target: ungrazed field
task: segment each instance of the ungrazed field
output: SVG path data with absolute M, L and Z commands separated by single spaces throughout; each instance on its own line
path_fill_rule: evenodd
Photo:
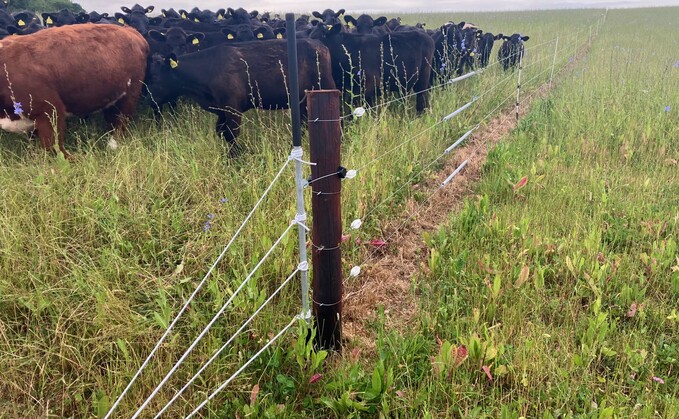
M 488 31 L 529 34 L 522 97 L 535 92 L 549 79 L 556 35 L 559 39 L 556 84 L 548 94 L 536 95 L 516 129 L 489 142 L 498 115 L 511 118 L 517 79 L 494 65 L 482 75 L 433 92 L 431 109 L 417 118 L 413 103 L 384 105 L 345 126 L 342 153 L 346 168 L 361 168 L 358 177 L 343 184 L 343 224 L 362 217 L 365 225 L 343 245 L 345 272 L 371 258 L 362 275 L 346 283 L 349 290 L 358 290 L 384 254 L 413 269 L 402 269 L 398 281 L 407 310 L 396 309 L 399 299 L 379 299 L 368 305 L 359 292 L 344 304 L 367 307 L 352 316 L 344 353 L 327 357 L 312 352 L 301 327 L 290 333 L 254 363 L 201 413 L 213 417 L 664 417 L 676 417 L 679 410 L 679 250 L 679 117 L 678 8 L 611 10 L 585 56 L 590 26 L 602 18 L 602 10 L 403 16 L 406 21 L 426 21 L 431 28 L 450 19 L 472 21 Z M 0 417 L 102 417 L 129 381 L 178 310 L 290 154 L 289 115 L 283 112 L 248 112 L 241 141 L 247 151 L 234 160 L 214 134 L 212 117 L 185 103 L 158 125 L 147 111 L 140 114 L 116 151 L 107 151 L 98 118 L 72 124 L 67 146 L 79 156 L 74 164 L 45 153 L 32 139 L 1 133 L 0 152 Z M 116 410 L 116 417 L 130 417 L 295 216 L 293 170 L 287 171 L 155 358 Z M 296 234 L 290 234 L 145 412 L 144 418 L 159 410 L 297 266 Z M 295 283 L 262 312 L 232 346 L 167 412 L 167 418 L 186 415 L 300 311 L 299 286 Z M 436 197 L 432 184 L 451 171 L 444 159 L 431 164 L 441 151 L 482 120 L 481 129 L 466 151 L 489 146 L 479 179 L 456 178 L 454 185 L 463 197 L 438 226 L 419 220 Z M 414 251 L 404 255 L 393 226 L 414 227 L 423 228 Z M 441 118 L 487 90 L 472 109 L 441 125 Z M 387 245 L 376 253 L 369 240 L 384 239 Z

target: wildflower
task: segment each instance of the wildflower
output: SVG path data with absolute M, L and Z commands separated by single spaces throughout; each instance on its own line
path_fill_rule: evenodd
M 224 197 L 220 199 L 220 203 L 225 204 L 227 202 L 227 198 L 225 197 Z
M 572 63 L 573 63 L 574 59 L 572 56 L 570 57 L 569 58 L 569 62 Z
M 660 384 L 665 384 L 665 382 L 662 378 L 655 376 L 654 377 L 653 375 L 652 380 Z
M 322 377 L 322 375 L 318 373 L 314 373 L 310 379 L 309 379 L 308 383 L 311 384 L 318 382 Z
M 665 107 L 664 110 L 666 113 L 669 112 L 670 112 L 671 108 L 669 105 Z
M 674 66 L 675 68 L 679 68 L 679 61 L 677 61 Z
M 211 228 L 211 224 L 210 221 L 206 221 L 203 226 L 203 231 L 206 232 Z
M 357 76 L 361 76 L 362 75 L 362 71 L 360 68 L 357 73 Z
M 23 112 L 22 104 L 19 102 L 15 102 L 13 103 L 14 109 L 14 114 L 18 115 L 20 116 Z
M 457 348 L 455 362 L 456 366 L 458 366 L 467 358 L 468 354 L 468 353 L 467 349 L 465 345 L 461 345 Z
M 215 214 L 208 214 L 207 216 L 208 220 L 213 220 L 215 218 Z
M 487 366 L 483 366 L 482 369 L 483 371 L 491 382 L 493 381 L 493 378 L 490 372 L 490 368 Z
M 630 307 L 629 311 L 627 313 L 627 317 L 631 317 L 630 318 L 635 316 L 638 307 L 636 302 L 633 302 Z
M 369 244 L 374 247 L 379 248 L 386 246 L 386 241 L 378 239 L 374 239 L 369 241 Z

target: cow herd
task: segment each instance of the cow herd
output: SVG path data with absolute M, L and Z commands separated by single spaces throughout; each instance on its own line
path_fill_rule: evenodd
M 216 132 L 234 146 L 240 129 L 242 113 L 252 108 L 283 109 L 288 107 L 287 74 L 287 34 L 294 29 L 297 40 L 299 79 L 299 105 L 304 118 L 306 110 L 302 100 L 306 90 L 337 88 L 344 92 L 346 101 L 373 104 L 380 95 L 413 93 L 416 97 L 417 113 L 426 110 L 431 86 L 480 67 L 488 67 L 495 41 L 502 40 L 497 59 L 505 70 L 513 69 L 522 53 L 527 36 L 485 33 L 474 24 L 449 22 L 434 30 L 425 29 L 424 24 L 404 25 L 399 18 L 344 15 L 345 10 L 316 12 L 297 18 L 292 29 L 277 15 L 240 9 L 200 10 L 162 10 L 159 16 L 151 17 L 154 7 L 133 6 L 113 15 L 95 12 L 75 14 L 67 10 L 38 15 L 27 10 L 12 14 L 6 10 L 6 3 L 0 3 L 0 64 L 5 74 L 0 79 L 0 129 L 37 135 L 45 148 L 52 148 L 57 140 L 63 153 L 68 155 L 63 145 L 66 115 L 84 116 L 102 109 L 107 122 L 120 131 L 136 109 L 143 85 L 155 114 L 160 114 L 166 104 L 173 106 L 180 97 L 189 98 L 205 110 L 217 115 Z

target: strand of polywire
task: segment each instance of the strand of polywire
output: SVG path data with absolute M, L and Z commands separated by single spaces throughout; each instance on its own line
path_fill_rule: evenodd
M 188 356 L 216 322 L 239 293 L 245 286 L 268 257 L 288 233 L 298 222 L 293 221 L 271 247 L 264 256 L 241 284 L 238 288 L 222 307 L 198 336 L 182 356 L 175 364 L 132 417 L 134 419 L 139 416 L 146 406 L 147 406 L 173 374 L 181 365 Z
M 275 336 L 251 358 L 247 362 L 222 384 L 205 400 L 195 409 L 188 415 L 184 419 L 188 419 L 194 416 L 198 412 L 229 384 L 244 370 L 255 360 L 279 338 L 290 329 L 296 320 L 298 320 L 299 316 L 295 316 L 288 325 Z
M 524 48 L 524 51 L 529 51 L 552 43 L 555 42 L 556 38 L 554 38 L 548 41 L 545 41 L 541 43 L 536 45 L 532 45 L 528 48 Z
M 291 160 L 287 159 L 272 181 L 266 189 L 260 198 L 217 258 L 189 298 L 180 310 L 159 340 L 126 387 L 116 400 L 107 413 L 104 419 L 108 419 L 112 413 L 122 400 L 133 384 L 150 361 L 188 307 L 212 273 L 216 267 L 223 258 L 230 247 L 234 242 L 270 191 L 277 181 Z
M 273 299 L 295 276 L 295 275 L 303 269 L 308 269 L 308 263 L 304 266 L 300 266 L 288 277 L 252 315 L 227 341 L 194 375 L 173 397 L 157 414 L 154 419 L 159 418 L 183 393 L 200 375 L 228 346 L 247 326 Z

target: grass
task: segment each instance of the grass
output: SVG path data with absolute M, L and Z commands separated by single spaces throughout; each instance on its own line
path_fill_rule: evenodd
M 414 287 L 421 301 L 420 327 L 404 334 L 384 329 L 384 314 L 371 321 L 377 350 L 369 355 L 352 352 L 326 359 L 310 350 L 303 328 L 289 334 L 214 400 L 202 414 L 216 416 L 416 416 L 657 416 L 672 417 L 678 409 L 676 373 L 679 278 L 677 255 L 677 88 L 679 73 L 671 42 L 677 8 L 611 11 L 586 60 L 564 78 L 550 97 L 537 103 L 516 131 L 491 153 L 474 197 L 438 231 L 426 236 L 428 266 Z M 67 143 L 79 156 L 74 165 L 44 153 L 34 141 L 4 134 L 0 153 L 0 335 L 0 416 L 101 416 L 124 387 L 286 158 L 290 149 L 289 117 L 284 112 L 250 112 L 240 139 L 247 152 L 233 160 L 213 133 L 213 118 L 186 103 L 158 126 L 142 111 L 115 152 L 106 151 L 97 118 L 76 125 Z M 343 165 L 361 169 L 357 178 L 344 184 L 342 213 L 346 224 L 363 217 L 366 226 L 355 235 L 364 240 L 375 236 L 415 193 L 401 184 L 425 179 L 441 165 L 427 167 L 434 157 L 496 107 L 515 93 L 515 80 L 494 66 L 481 76 L 433 93 L 431 110 L 417 118 L 412 103 L 383 106 L 344 128 Z M 119 416 L 130 416 L 294 217 L 292 169 L 275 188 L 175 330 L 117 410 Z M 531 35 L 523 79 L 524 95 L 548 80 L 555 45 L 540 43 L 559 37 L 557 68 L 563 67 L 589 34 L 575 32 L 597 21 L 600 10 L 469 15 L 469 20 L 493 32 L 519 32 Z M 155 413 L 297 265 L 296 236 L 291 233 L 146 411 Z M 298 285 L 287 288 L 168 412 L 169 418 L 188 413 L 300 311 Z M 429 130 L 445 115 L 504 80 L 465 114 Z M 366 258 L 364 249 L 348 246 L 344 253 L 346 271 Z M 435 27 L 451 18 L 447 15 L 407 16 Z M 630 24 L 647 28 L 652 41 L 628 36 Z M 528 184 L 515 192 L 511 186 L 527 175 Z M 468 350 L 465 360 L 455 359 L 461 344 Z M 626 315 L 636 302 L 635 316 Z

